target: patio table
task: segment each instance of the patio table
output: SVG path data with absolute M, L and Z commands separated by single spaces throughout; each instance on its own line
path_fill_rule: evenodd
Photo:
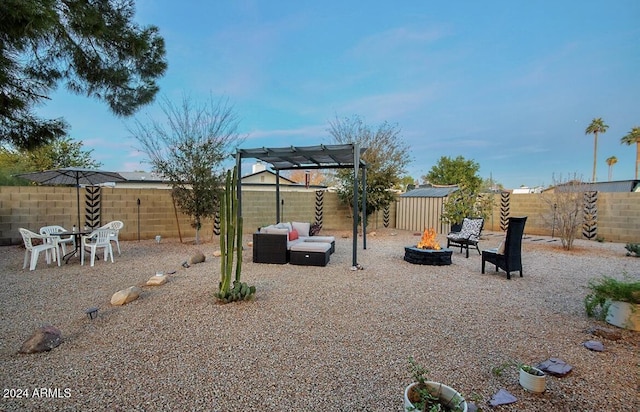
M 75 246 L 74 250 L 69 252 L 65 255 L 61 258 L 68 264 L 69 260 L 75 255 L 81 256 L 79 255 L 81 246 L 82 236 L 90 234 L 93 232 L 93 229 L 89 230 L 82 230 L 59 232 L 51 235 L 62 236 L 74 236 L 75 240 Z

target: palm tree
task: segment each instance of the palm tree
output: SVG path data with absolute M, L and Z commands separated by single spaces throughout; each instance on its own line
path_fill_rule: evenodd
M 640 161 L 640 127 L 635 127 L 631 128 L 633 129 L 625 136 L 621 138 L 621 143 L 629 145 L 636 144 L 636 156 L 635 175 L 635 179 L 638 180 L 638 172 Z
M 607 157 L 606 162 L 609 168 L 608 173 L 608 180 L 611 181 L 612 179 L 612 171 L 613 165 L 617 163 L 617 161 L 618 161 L 616 156 L 612 156 L 608 158 Z
M 609 126 L 605 124 L 601 118 L 594 118 L 589 126 L 585 130 L 585 134 L 589 135 L 590 134 L 594 134 L 594 152 L 593 167 L 592 182 L 596 182 L 596 168 L 597 152 L 597 148 L 598 134 L 606 132 Z

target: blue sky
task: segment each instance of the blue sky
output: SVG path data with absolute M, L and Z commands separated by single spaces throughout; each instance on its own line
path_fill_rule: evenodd
M 332 143 L 327 129 L 330 120 L 358 115 L 374 127 L 385 121 L 399 125 L 402 138 L 411 148 L 412 160 L 407 172 L 416 179 L 428 172 L 441 156 L 460 156 L 478 161 L 482 178 L 492 177 L 508 188 L 551 184 L 554 176 L 592 178 L 593 136 L 583 133 L 593 118 L 602 117 L 610 129 L 598 138 L 597 181 L 608 181 L 607 157 L 616 156 L 619 162 L 613 167 L 613 180 L 633 179 L 635 167 L 635 146 L 620 145 L 620 138 L 640 123 L 640 2 L 636 0 L 590 1 L 396 1 L 209 1 L 137 0 L 136 20 L 140 25 L 156 24 L 166 42 L 169 69 L 160 81 L 161 95 L 178 102 L 184 94 L 204 103 L 212 96 L 228 98 L 240 118 L 240 131 L 248 136 L 242 148 L 316 145 Z M 114 117 L 100 101 L 68 94 L 61 88 L 39 112 L 44 116 L 63 117 L 71 124 L 71 137 L 82 142 L 107 171 L 151 170 L 125 127 L 131 120 Z M 162 117 L 156 104 L 141 109 L 136 116 Z

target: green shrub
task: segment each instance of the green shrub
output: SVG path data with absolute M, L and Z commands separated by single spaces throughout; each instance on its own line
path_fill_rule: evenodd
M 588 316 L 597 318 L 603 320 L 606 318 L 607 312 L 611 301 L 619 301 L 631 303 L 640 303 L 640 279 L 630 277 L 625 274 L 624 280 L 619 280 L 608 276 L 604 276 L 599 279 L 594 279 L 590 281 L 588 286 L 591 292 L 584 299 L 585 308 Z
M 628 252 L 627 255 L 629 256 L 640 257 L 640 243 L 630 243 L 626 244 L 625 248 Z

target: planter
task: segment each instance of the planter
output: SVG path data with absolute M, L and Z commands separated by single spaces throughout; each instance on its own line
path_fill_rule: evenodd
M 543 393 L 546 389 L 546 374 L 539 369 L 534 367 L 528 367 L 533 371 L 537 373 L 531 373 L 526 371 L 521 367 L 519 370 L 519 383 L 525 390 L 536 393 Z
M 431 393 L 438 396 L 441 401 L 443 406 L 447 407 L 450 410 L 455 410 L 463 412 L 467 412 L 467 403 L 460 393 L 448 386 L 437 382 L 428 381 L 424 383 L 429 387 Z M 415 382 L 406 387 L 404 393 L 404 411 L 411 411 L 416 410 L 415 406 L 410 400 L 410 392 L 414 386 L 419 384 Z M 454 408 L 458 407 L 458 409 Z
M 640 331 L 640 304 L 634 304 L 626 302 L 616 301 L 611 301 L 607 311 L 606 322 L 615 326 L 628 329 L 635 331 Z

